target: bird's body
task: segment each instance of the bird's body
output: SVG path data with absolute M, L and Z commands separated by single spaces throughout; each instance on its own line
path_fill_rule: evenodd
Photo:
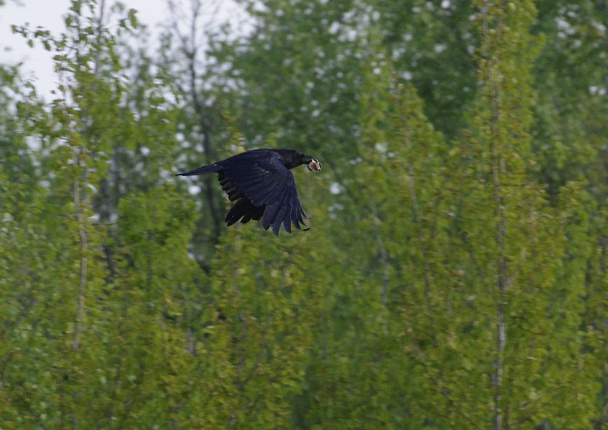
M 183 176 L 189 176 L 210 173 L 218 173 L 218 179 L 222 188 L 228 196 L 230 201 L 236 201 L 228 213 L 225 220 L 229 226 L 239 221 L 246 223 L 251 220 L 262 220 L 265 230 L 272 226 L 274 234 L 278 235 L 282 223 L 287 232 L 291 233 L 292 223 L 298 230 L 305 224 L 303 219 L 305 215 L 301 207 L 296 188 L 294 176 L 289 170 L 306 163 L 310 171 L 321 171 L 321 164 L 314 158 L 294 150 L 278 149 L 256 149 L 239 154 L 218 162 L 186 172 L 177 174 Z

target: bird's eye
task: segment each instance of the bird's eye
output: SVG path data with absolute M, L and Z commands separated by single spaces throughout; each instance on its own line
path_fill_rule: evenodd
M 317 172 L 321 170 L 322 169 L 322 165 L 321 164 L 318 160 L 314 159 L 313 158 L 307 166 L 308 170 L 313 172 Z

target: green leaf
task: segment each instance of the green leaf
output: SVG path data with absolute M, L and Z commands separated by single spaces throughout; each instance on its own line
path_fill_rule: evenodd
M 132 28 L 137 28 L 138 24 L 137 16 L 137 10 L 133 9 L 129 9 L 128 16 L 129 21 Z

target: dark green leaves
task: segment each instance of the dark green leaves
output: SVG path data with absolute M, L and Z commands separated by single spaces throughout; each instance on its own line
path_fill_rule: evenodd
M 142 48 L 150 38 L 135 12 L 121 5 L 101 13 L 98 1 L 72 1 L 61 35 L 38 28 L 14 28 L 35 46 L 41 44 L 54 55 L 57 86 L 50 104 L 44 104 L 15 67 L 0 68 L 0 322 L 0 427 L 13 428 L 403 428 L 420 429 L 603 428 L 606 424 L 606 248 L 606 160 L 605 15 L 595 3 L 526 1 L 478 2 L 277 1 L 243 2 L 253 15 L 251 32 L 205 25 L 207 3 L 193 2 L 190 17 L 182 21 L 175 6 L 158 55 Z M 275 238 L 256 224 L 222 226 L 228 205 L 215 178 L 177 182 L 173 174 L 186 167 L 211 163 L 246 148 L 288 147 L 317 155 L 324 166 L 322 172 L 293 171 L 311 230 Z

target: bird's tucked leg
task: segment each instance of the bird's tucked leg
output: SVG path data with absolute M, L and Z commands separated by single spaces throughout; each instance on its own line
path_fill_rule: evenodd
M 226 216 L 225 220 L 228 226 L 232 225 L 241 219 L 241 223 L 246 223 L 253 219 L 257 221 L 261 219 L 266 208 L 265 205 L 255 207 L 249 199 L 241 198 L 233 205 Z

